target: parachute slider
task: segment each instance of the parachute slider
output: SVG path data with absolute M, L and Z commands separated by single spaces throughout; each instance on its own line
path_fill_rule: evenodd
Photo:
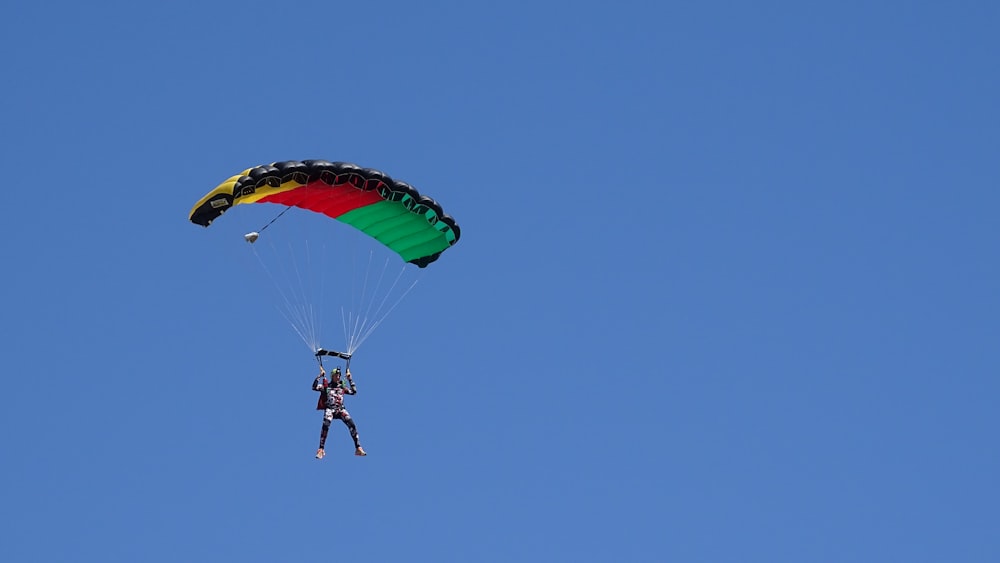
M 255 242 L 259 237 L 259 233 L 257 232 L 251 232 L 244 235 L 245 240 L 251 244 Z
M 324 355 L 328 356 L 332 356 L 347 360 L 351 359 L 352 355 L 347 353 L 334 351 L 330 350 L 326 350 L 320 347 L 316 352 L 314 356 L 319 357 Z

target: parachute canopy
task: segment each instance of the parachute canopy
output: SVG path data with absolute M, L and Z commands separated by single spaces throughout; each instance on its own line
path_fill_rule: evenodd
M 199 200 L 190 213 L 190 221 L 206 227 L 235 204 L 272 203 L 301 208 L 325 215 L 352 226 L 375 239 L 396 253 L 405 261 L 423 268 L 438 259 L 440 255 L 458 241 L 461 231 L 453 218 L 446 214 L 436 201 L 419 193 L 410 185 L 393 179 L 382 172 L 348 163 L 319 160 L 277 162 L 248 169 L 228 179 Z

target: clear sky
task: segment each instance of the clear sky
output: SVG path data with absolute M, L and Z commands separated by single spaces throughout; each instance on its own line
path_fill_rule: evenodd
M 2 160 L 5 173 L 0 410 L 0 560 L 13 562 L 340 561 L 529 562 L 994 562 L 1000 560 L 998 285 L 1000 109 L 1000 4 L 993 2 L 304 2 L 180 1 L 167 2 L 14 2 L 0 19 Z M 462 227 L 462 240 L 436 263 L 351 362 L 361 393 L 347 400 L 370 456 L 357 459 L 345 428 L 334 425 L 323 461 L 314 460 L 321 420 L 310 385 L 317 367 L 247 259 L 239 208 L 206 230 L 187 222 L 193 202 L 226 178 L 256 164 L 305 159 L 345 161 L 385 171 L 437 199 Z M 346 269 L 337 251 L 330 251 L 328 274 Z

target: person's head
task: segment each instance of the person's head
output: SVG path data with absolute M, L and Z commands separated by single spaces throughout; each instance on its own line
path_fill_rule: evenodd
M 339 366 L 333 368 L 330 373 L 330 379 L 335 382 L 339 381 L 341 377 L 341 371 L 339 367 Z

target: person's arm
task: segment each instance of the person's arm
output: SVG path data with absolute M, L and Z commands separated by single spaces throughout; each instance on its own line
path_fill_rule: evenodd
M 325 369 L 321 367 L 321 370 L 319 374 L 315 379 L 311 388 L 316 391 L 322 391 L 323 387 L 321 380 L 325 375 Z
M 349 384 L 349 389 L 344 392 L 351 395 L 357 395 L 357 390 L 355 382 L 353 381 L 351 373 L 348 368 L 346 371 L 346 377 Z

